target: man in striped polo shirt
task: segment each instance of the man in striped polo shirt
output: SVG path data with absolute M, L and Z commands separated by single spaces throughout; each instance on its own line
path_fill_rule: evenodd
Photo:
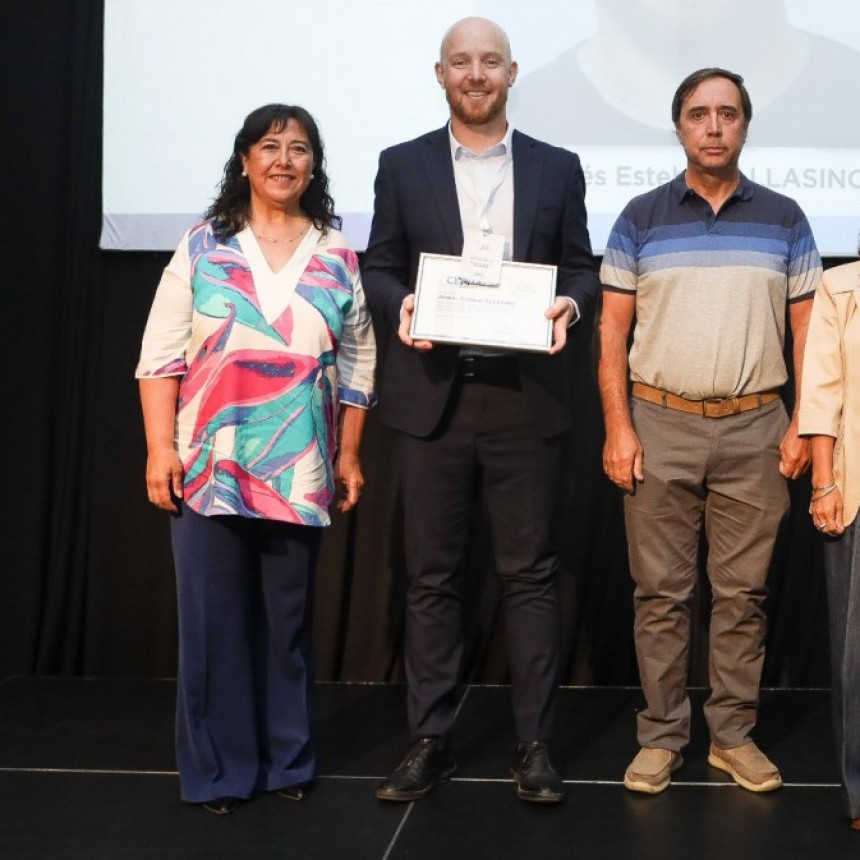
M 778 393 L 788 378 L 783 352 L 786 318 L 792 329 L 795 384 L 799 387 L 803 349 L 813 294 L 821 276 L 821 263 L 807 220 L 795 202 L 745 178 L 737 166 L 753 112 L 741 76 L 714 67 L 694 72 L 681 83 L 672 102 L 672 120 L 687 158 L 687 169 L 672 181 L 632 200 L 620 215 L 609 238 L 600 276 L 604 286 L 598 375 L 606 427 L 603 470 L 625 493 L 625 515 L 631 572 L 635 585 L 635 642 L 646 707 L 638 716 L 639 752 L 625 773 L 624 785 L 632 791 L 659 793 L 682 763 L 680 752 L 689 740 L 690 702 L 686 691 L 691 604 L 702 524 L 708 540 L 707 570 L 713 597 L 710 625 L 710 697 L 704 707 L 711 738 L 708 762 L 751 791 L 770 791 L 782 785 L 779 771 L 752 741 L 764 652 L 766 578 L 778 526 L 788 507 L 787 479 L 797 479 L 809 466 L 808 446 L 797 434 L 797 404 L 790 420 Z

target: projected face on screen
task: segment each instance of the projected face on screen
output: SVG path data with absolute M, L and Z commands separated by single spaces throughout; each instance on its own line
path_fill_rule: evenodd
M 840 88 L 860 75 L 860 51 L 790 24 L 783 0 L 684 2 L 680 0 L 603 0 L 595 5 L 597 32 L 584 40 L 571 33 L 571 48 L 539 70 L 523 75 L 516 99 L 516 121 L 522 128 L 572 146 L 595 144 L 665 144 L 669 139 L 669 105 L 674 87 L 694 69 L 712 65 L 728 68 L 743 75 L 753 98 L 755 119 L 750 131 L 750 144 L 761 146 L 860 147 L 860 117 L 844 110 Z M 550 85 L 559 92 L 554 111 L 539 111 L 539 93 Z
M 617 21 L 630 31 L 639 33 L 642 38 L 692 38 L 697 40 L 720 38 L 727 27 L 737 31 L 738 14 L 751 3 L 740 0 L 717 0 L 711 3 L 700 0 L 601 0 L 595 3 L 595 11 L 602 23 Z M 758 0 L 761 7 L 782 9 L 781 0 Z
M 844 88 L 860 78 L 860 50 L 792 23 L 784 0 L 686 2 L 682 0 L 602 0 L 594 5 L 596 29 L 584 37 L 572 29 L 569 47 L 537 70 L 523 72 L 511 99 L 511 114 L 518 129 L 578 151 L 586 171 L 591 228 L 595 248 L 601 247 L 613 216 L 628 199 L 668 180 L 683 169 L 685 159 L 678 149 L 670 114 L 673 90 L 696 68 L 719 65 L 742 75 L 752 98 L 753 114 L 740 167 L 750 178 L 797 199 L 809 217 L 823 254 L 850 254 L 857 233 L 860 196 L 860 112 L 844 109 Z M 857 33 L 856 14 L 848 0 L 840 6 L 850 33 Z M 555 92 L 551 111 L 541 101 L 545 92 Z

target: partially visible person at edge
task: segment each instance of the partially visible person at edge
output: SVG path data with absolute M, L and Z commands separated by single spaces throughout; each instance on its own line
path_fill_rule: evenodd
M 451 776 L 456 766 L 451 739 L 457 708 L 457 689 L 463 645 L 461 578 L 475 573 L 461 570 L 474 507 L 481 497 L 491 522 L 494 559 L 502 590 L 517 740 L 511 768 L 520 800 L 556 804 L 564 798 L 564 784 L 552 766 L 549 752 L 558 661 L 557 559 L 550 533 L 564 432 L 570 425 L 570 387 L 561 351 L 580 314 L 589 320 L 599 287 L 586 221 L 584 176 L 577 156 L 514 130 L 507 121 L 506 103 L 517 72 L 506 33 L 492 21 L 472 16 L 455 23 L 444 36 L 434 73 L 449 102 L 449 123 L 414 140 L 391 147 L 380 154 L 373 220 L 363 270 L 369 300 L 378 314 L 386 346 L 380 382 L 381 420 L 395 429 L 403 483 L 404 533 L 408 579 L 405 655 L 411 747 L 401 762 L 377 789 L 376 796 L 385 801 L 415 801 Z M 536 309 L 553 323 L 550 354 L 465 349 L 410 337 L 418 263 L 421 252 L 461 256 L 468 237 L 489 235 L 501 259 L 558 266 L 557 297 L 550 307 Z
M 852 828 L 860 831 L 860 538 L 857 515 L 860 504 L 860 261 L 826 270 L 814 302 L 805 352 L 800 415 L 800 433 L 811 436 L 812 488 L 810 511 L 814 525 L 824 536 L 823 557 L 828 596 L 831 655 L 831 700 L 836 742 L 845 806 Z
M 598 373 L 606 430 L 603 461 L 606 474 L 623 492 L 635 614 L 634 639 L 646 706 L 637 716 L 639 751 L 624 774 L 624 786 L 632 791 L 654 794 L 667 788 L 690 739 L 690 701 L 686 690 L 690 635 L 690 607 L 697 574 L 700 533 L 703 527 L 708 541 L 707 573 L 712 592 L 709 637 L 711 695 L 703 707 L 710 734 L 709 763 L 752 792 L 767 792 L 782 786 L 780 772 L 754 742 L 764 655 L 766 581 L 778 528 L 789 506 L 787 479 L 797 479 L 809 466 L 809 444 L 798 437 L 797 408 L 789 419 L 779 393 L 789 377 L 783 355 L 786 320 L 792 331 L 795 382 L 801 379 L 802 354 L 814 292 L 821 276 L 821 263 L 807 220 L 796 202 L 749 180 L 738 169 L 752 114 L 752 105 L 741 76 L 717 67 L 692 72 L 677 88 L 672 104 L 672 122 L 687 159 L 686 170 L 670 182 L 630 201 L 611 231 L 601 270 L 604 293 Z
M 358 503 L 363 481 L 358 452 L 367 410 L 374 402 L 373 380 L 375 345 L 355 253 L 337 227 L 319 130 L 311 115 L 301 107 L 270 103 L 249 114 L 237 136 L 216 198 L 203 221 L 184 235 L 159 284 L 147 323 L 138 370 L 148 452 L 146 478 L 149 501 L 170 513 L 179 610 L 179 650 L 176 747 L 182 799 L 218 814 L 228 813 L 259 791 L 273 791 L 287 799 L 303 800 L 315 774 L 316 760 L 311 726 L 313 577 L 322 528 L 330 523 L 330 503 L 347 512 Z

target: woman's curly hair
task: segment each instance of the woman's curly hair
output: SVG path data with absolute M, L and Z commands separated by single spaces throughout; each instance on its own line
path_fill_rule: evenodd
M 242 127 L 235 137 L 233 152 L 225 165 L 218 195 L 204 215 L 213 223 L 215 234 L 221 239 L 227 239 L 243 229 L 250 219 L 250 186 L 247 176 L 243 176 L 243 156 L 247 156 L 251 146 L 270 132 L 281 133 L 291 119 L 297 122 L 307 134 L 313 153 L 313 171 L 310 183 L 300 200 L 300 209 L 313 223 L 316 228 L 325 232 L 330 228 L 340 228 L 341 220 L 334 212 L 334 202 L 329 192 L 329 180 L 326 173 L 323 143 L 315 120 L 303 107 L 274 103 L 256 109 L 247 116 Z

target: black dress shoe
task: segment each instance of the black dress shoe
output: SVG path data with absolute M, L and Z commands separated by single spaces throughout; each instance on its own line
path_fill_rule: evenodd
M 310 783 L 303 783 L 295 785 L 281 788 L 274 792 L 280 797 L 295 801 L 301 801 L 307 798 L 310 790 Z
M 540 803 L 559 803 L 564 799 L 565 791 L 563 782 L 553 768 L 546 744 L 539 742 L 520 742 L 517 747 L 511 769 L 512 775 L 517 785 L 517 796 L 522 800 Z
M 420 799 L 430 792 L 435 785 L 448 780 L 455 771 L 456 767 L 450 748 L 444 740 L 438 737 L 426 737 L 416 741 L 411 745 L 407 754 L 400 764 L 378 788 L 375 796 L 381 800 L 405 802 Z
M 211 800 L 203 803 L 202 805 L 204 809 L 217 815 L 225 815 L 231 813 L 241 804 L 241 798 L 227 796 Z

